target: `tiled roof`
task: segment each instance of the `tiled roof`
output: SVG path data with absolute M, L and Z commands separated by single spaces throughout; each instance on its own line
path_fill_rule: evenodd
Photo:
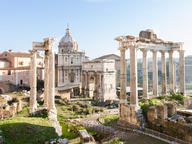
M 14 57 L 27 57 L 25 58 L 31 57 L 31 54 L 30 53 L 22 52 L 6 52 L 8 53 Z M 44 58 L 42 57 L 41 56 L 37 54 L 37 58 Z

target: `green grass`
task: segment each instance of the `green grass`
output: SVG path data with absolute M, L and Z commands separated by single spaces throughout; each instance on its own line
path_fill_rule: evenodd
M 110 126 L 116 123 L 117 123 L 117 122 L 119 118 L 120 117 L 116 114 L 113 114 L 109 115 L 101 117 L 102 120 L 103 118 L 104 122 L 103 124 L 107 126 Z
M 28 117 L 16 117 L 12 118 L 6 119 L 0 121 L 0 130 L 2 130 L 1 136 L 2 135 L 5 142 L 3 143 L 6 144 L 29 144 L 33 143 L 44 144 L 46 140 L 47 141 L 54 138 L 58 138 L 57 134 L 55 133 L 55 129 L 52 127 L 51 126 L 49 120 L 45 119 L 46 118 Z

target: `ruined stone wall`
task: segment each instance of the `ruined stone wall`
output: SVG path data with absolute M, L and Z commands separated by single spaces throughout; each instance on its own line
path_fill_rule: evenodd
M 172 120 L 168 120 L 168 118 L 175 116 L 177 113 L 177 106 L 175 103 L 171 103 L 165 105 L 153 107 L 148 108 L 147 113 L 147 121 L 148 119 L 147 126 L 149 128 L 158 131 L 183 140 L 190 142 L 192 142 L 192 125 L 188 124 L 186 124 L 186 121 L 181 117 L 178 118 L 178 121 Z
M 133 107 L 126 104 L 119 104 L 119 118 L 118 125 L 125 127 L 129 127 L 138 128 L 141 126 L 142 126 L 143 120 L 142 110 L 137 107 Z

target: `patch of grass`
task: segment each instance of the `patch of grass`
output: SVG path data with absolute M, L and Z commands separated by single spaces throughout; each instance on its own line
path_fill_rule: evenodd
M 100 118 L 104 120 L 103 124 L 109 126 L 114 124 L 117 123 L 117 122 L 119 118 L 120 117 L 116 114 L 110 114 L 112 115 L 108 115 Z
M 57 139 L 58 137 L 56 133 L 55 134 L 55 130 L 52 126 L 51 128 L 50 121 L 47 119 L 42 118 L 24 117 L 15 117 L 13 118 L 5 119 L 0 121 L 0 130 L 2 130 L 2 135 L 5 142 L 3 143 L 8 144 L 23 144 L 40 143 L 44 143 L 49 140 L 55 138 Z
M 119 140 L 113 140 L 110 142 L 107 143 L 110 144 L 118 144 L 123 141 Z

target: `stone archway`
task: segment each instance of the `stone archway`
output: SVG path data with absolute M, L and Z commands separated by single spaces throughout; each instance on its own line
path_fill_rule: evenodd
M 92 75 L 89 80 L 89 96 L 92 97 L 94 96 L 94 87 L 95 89 L 94 77 Z
M 73 83 L 74 83 L 75 77 L 75 75 L 72 71 L 70 74 L 70 82 Z
M 0 94 L 3 94 L 3 92 L 1 88 L 0 90 Z

